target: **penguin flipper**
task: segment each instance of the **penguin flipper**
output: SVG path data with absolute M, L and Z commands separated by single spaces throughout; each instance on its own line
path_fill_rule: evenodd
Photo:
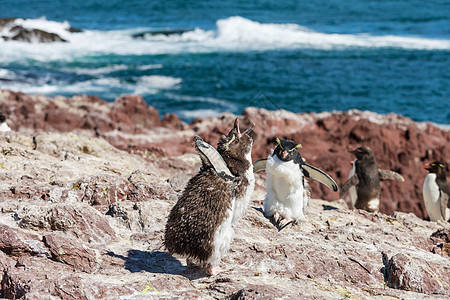
M 257 160 L 254 162 L 253 163 L 253 172 L 255 173 L 266 169 L 267 158 L 264 158 Z
M 356 185 L 360 182 L 359 181 L 357 174 L 355 174 L 349 178 L 341 187 L 340 192 L 340 198 L 342 198 L 348 191 L 351 187 Z
M 378 172 L 380 180 L 394 180 L 402 182 L 404 182 L 404 178 L 398 173 L 390 170 L 378 169 Z
M 198 136 L 194 136 L 194 140 L 196 148 L 201 158 L 203 163 L 207 165 L 212 166 L 215 170 L 220 176 L 227 176 L 230 178 L 234 178 L 233 174 L 230 171 L 222 157 L 215 148 L 208 144 L 209 143 L 204 142 L 202 138 Z
M 440 188 L 439 191 L 440 197 L 439 195 L 440 203 L 440 209 L 443 220 L 446 221 L 450 220 L 450 214 L 449 209 L 450 211 L 450 206 L 449 208 L 450 202 L 449 195 L 447 194 Z
M 339 189 L 335 181 L 327 174 L 321 170 L 313 166 L 304 163 L 300 165 L 302 169 L 304 176 L 318 181 L 326 186 L 335 192 Z

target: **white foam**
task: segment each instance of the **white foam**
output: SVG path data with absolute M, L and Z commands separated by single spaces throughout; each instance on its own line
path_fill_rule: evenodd
M 15 77 L 14 73 L 6 69 L 4 69 L 0 68 L 0 79 L 13 79 L 11 78 Z
M 206 118 L 211 117 L 215 117 L 222 113 L 223 112 L 219 110 L 209 109 L 199 109 L 197 110 L 182 110 L 177 112 L 178 115 L 183 119 L 188 119 L 192 120 L 198 117 Z
M 117 71 L 126 70 L 130 68 L 129 66 L 121 64 L 122 65 L 113 65 L 97 68 L 81 68 L 77 67 L 73 68 L 62 68 L 61 70 L 65 72 L 78 74 L 79 75 L 97 75 L 108 74 Z
M 100 93 L 105 94 L 105 91 L 112 89 L 116 89 L 116 91 L 110 95 L 114 98 L 119 90 L 123 94 L 138 94 L 142 95 L 149 94 L 154 94 L 163 90 L 175 89 L 180 82 L 181 84 L 181 79 L 164 76 L 144 76 L 144 77 L 137 78 L 136 83 L 124 82 L 117 78 L 107 77 L 98 78 L 69 84 L 65 83 L 44 84 L 7 82 L 2 83 L 2 88 L 33 94 L 93 94 Z
M 375 36 L 368 34 L 333 34 L 314 31 L 296 24 L 267 24 L 255 22 L 251 20 L 236 16 L 217 21 L 217 28 L 213 30 L 196 29 L 179 35 L 166 35 L 147 36 L 143 39 L 133 39 L 132 35 L 136 30 L 126 30 L 104 31 L 86 30 L 80 33 L 71 33 L 67 30 L 70 26 L 68 22 L 61 23 L 49 21 L 44 18 L 32 20 L 15 20 L 24 26 L 37 28 L 59 34 L 70 43 L 36 43 L 32 44 L 12 41 L 5 42 L 0 38 L 0 43 L 2 50 L 0 54 L 0 63 L 29 59 L 40 61 L 72 60 L 76 57 L 111 54 L 122 55 L 132 55 L 161 54 L 230 51 L 245 51 L 307 48 L 329 50 L 357 47 L 366 48 L 378 48 L 391 47 L 403 49 L 434 50 L 450 50 L 450 39 L 433 39 L 421 37 L 388 35 L 382 36 Z M 8 29 L 2 31 L 3 36 Z
M 133 93 L 136 94 L 152 94 L 156 93 L 161 90 L 174 89 L 178 88 L 178 86 L 182 81 L 182 79 L 165 76 L 153 75 L 151 76 L 145 76 L 139 77 L 136 87 Z
M 144 70 L 159 69 L 163 67 L 163 65 L 161 64 L 156 64 L 152 65 L 148 65 L 138 66 L 137 68 L 138 70 L 142 70 L 146 71 Z

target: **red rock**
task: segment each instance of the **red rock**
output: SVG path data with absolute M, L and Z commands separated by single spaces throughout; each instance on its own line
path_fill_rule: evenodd
M 442 255 L 443 256 L 450 257 L 450 229 L 446 229 L 442 228 L 432 234 L 430 238 L 430 243 L 431 241 L 432 247 L 431 252 Z
M 23 230 L 13 228 L 4 224 L 0 224 L 0 250 L 8 254 L 13 256 L 32 255 L 37 255 L 46 257 L 50 257 L 50 252 L 44 244 L 37 235 L 24 232 Z
M 54 297 L 62 299 L 86 299 L 87 296 L 84 290 L 78 288 L 80 285 L 80 278 L 74 275 L 71 267 L 63 264 L 54 262 L 48 259 L 39 257 L 28 257 L 24 256 L 19 258 L 15 266 L 4 271 L 1 287 L 5 298 L 12 299 L 26 298 L 27 299 L 42 299 Z
M 382 182 L 380 211 L 389 215 L 395 211 L 412 212 L 421 218 L 427 218 L 422 195 L 422 184 L 427 171 L 422 168 L 422 163 L 437 160 L 450 164 L 450 131 L 441 129 L 431 124 L 414 122 L 408 118 L 393 114 L 382 115 L 354 110 L 345 112 L 296 114 L 281 110 L 277 111 L 268 111 L 264 109 L 246 108 L 240 118 L 242 129 L 255 124 L 253 152 L 252 156 L 254 160 L 267 156 L 275 146 L 275 137 L 291 139 L 304 145 L 300 152 L 307 162 L 327 172 L 341 185 L 346 180 L 351 167 L 349 162 L 355 158 L 347 151 L 347 146 L 369 146 L 373 151 L 380 168 L 389 169 L 399 172 L 406 179 L 403 183 L 388 181 Z M 6 112 L 10 126 L 13 130 L 32 131 L 76 131 L 89 136 L 95 136 L 103 138 L 119 149 L 144 156 L 171 157 L 186 153 L 196 153 L 192 141 L 193 135 L 199 135 L 206 141 L 215 146 L 221 134 L 227 133 L 236 116 L 226 113 L 214 118 L 199 118 L 187 125 L 172 114 L 159 119 L 157 110 L 147 105 L 141 96 L 130 95 L 117 98 L 114 103 L 109 103 L 96 97 L 81 95 L 70 98 L 58 97 L 52 98 L 0 90 L 0 109 Z M 313 198 L 320 198 L 332 201 L 338 200 L 338 194 L 331 191 L 319 183 L 310 180 Z
M 385 267 L 384 272 L 387 285 L 392 288 L 420 292 L 418 293 L 435 294 L 444 294 L 448 293 L 448 285 L 450 281 L 450 275 L 447 267 L 426 260 L 426 257 L 422 263 L 416 258 L 412 258 L 405 254 L 399 253 L 394 255 L 389 259 L 387 254 L 383 252 L 383 260 Z M 439 276 L 443 281 L 439 280 Z
M 113 104 L 111 112 L 111 119 L 121 125 L 119 126 L 119 130 L 134 133 L 141 133 L 142 128 L 150 128 L 160 126 L 161 123 L 158 112 L 155 108 L 147 105 L 141 96 L 133 95 L 127 95 L 116 99 Z
M 21 211 L 17 212 L 17 216 L 20 226 L 24 228 L 28 228 L 41 229 L 66 232 L 80 239 L 84 242 L 106 243 L 116 239 L 115 233 L 103 215 L 89 205 L 81 203 L 70 204 L 68 203 L 59 203 L 52 205 L 45 205 L 37 206 L 31 205 L 23 207 Z
M 48 247 L 54 260 L 61 262 L 73 267 L 78 270 L 89 273 L 93 272 L 98 263 L 97 260 L 95 251 L 91 249 L 79 241 L 79 240 L 61 233 L 51 233 L 44 235 L 43 240 Z

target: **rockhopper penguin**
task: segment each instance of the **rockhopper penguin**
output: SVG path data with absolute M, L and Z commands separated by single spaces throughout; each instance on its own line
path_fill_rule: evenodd
M 394 180 L 403 182 L 404 178 L 399 174 L 393 171 L 378 169 L 376 160 L 374 154 L 368 147 L 363 146 L 355 149 L 351 147 L 349 148 L 349 152 L 355 155 L 356 159 L 354 162 L 354 173 L 342 186 L 340 190 L 340 198 L 342 198 L 349 189 L 354 186 L 356 187 L 356 191 L 357 197 L 356 201 L 352 201 L 353 208 L 362 209 L 371 212 L 378 212 L 379 208 L 381 191 L 380 184 L 380 180 Z
M 430 172 L 425 178 L 423 186 L 423 194 L 425 206 L 426 209 L 431 221 L 437 221 L 439 220 L 450 221 L 450 203 L 449 199 L 450 195 L 450 186 L 447 181 L 444 163 L 437 161 L 424 164 L 424 168 Z
M 187 258 L 188 264 L 197 264 L 205 270 L 209 275 L 215 275 L 223 271 L 219 265 L 222 257 L 227 253 L 234 234 L 232 226 L 242 215 L 249 202 L 254 186 L 253 168 L 251 163 L 252 135 L 253 127 L 241 134 L 239 127 L 238 119 L 236 119 L 233 129 L 226 135 L 221 136 L 218 143 L 217 151 L 198 137 L 194 138 L 196 148 L 202 161 L 202 165 L 199 171 L 188 183 L 169 215 L 165 230 L 164 245 L 171 254 L 179 254 Z
M 337 191 L 337 185 L 331 177 L 322 171 L 305 163 L 298 150 L 302 146 L 290 140 L 280 140 L 276 139 L 278 144 L 271 154 L 266 158 L 258 160 L 254 162 L 254 171 L 257 172 L 265 169 L 267 174 L 266 181 L 266 196 L 264 202 L 264 213 L 266 217 L 273 218 L 279 230 L 281 230 L 289 224 L 301 220 L 305 219 L 304 211 L 308 203 L 310 196 L 309 186 L 305 177 L 314 179 L 324 184 L 334 191 Z
M 11 131 L 11 129 L 6 122 L 6 117 L 3 111 L 0 111 L 0 132 L 7 132 Z

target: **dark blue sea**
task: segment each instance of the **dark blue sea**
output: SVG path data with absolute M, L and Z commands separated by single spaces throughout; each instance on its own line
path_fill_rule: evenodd
M 429 121 L 445 125 L 450 125 L 450 0 L 348 0 L 304 1 L 282 0 L 172 1 L 116 0 L 50 1 L 0 0 L 0 17 L 25 18 L 16 22 L 24 27 L 41 29 L 60 34 L 68 43 L 42 44 L 0 40 L 0 88 L 52 96 L 59 95 L 92 94 L 109 101 L 123 94 L 139 94 L 162 114 L 174 112 L 187 122 L 199 116 L 213 116 L 226 111 L 240 114 L 246 106 L 257 106 L 273 110 L 281 108 L 294 112 L 317 112 L 356 109 L 385 113 L 394 112 L 419 121 Z M 66 31 L 71 26 L 84 31 L 76 33 Z M 0 36 L 9 34 L 5 28 Z

